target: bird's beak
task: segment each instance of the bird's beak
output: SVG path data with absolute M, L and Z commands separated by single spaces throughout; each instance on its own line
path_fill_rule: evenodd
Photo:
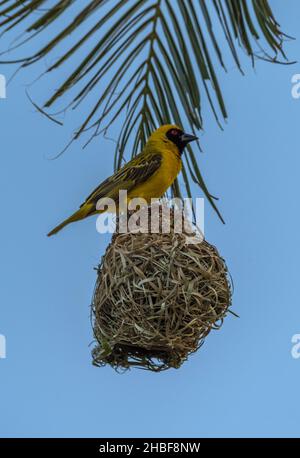
M 198 137 L 197 136 L 185 133 L 184 132 L 181 136 L 181 142 L 184 144 L 186 144 L 195 140 L 198 140 Z

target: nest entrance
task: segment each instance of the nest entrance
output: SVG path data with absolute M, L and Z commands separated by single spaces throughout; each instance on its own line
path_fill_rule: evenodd
M 97 343 L 92 352 L 93 363 L 98 366 L 108 364 L 117 369 L 127 369 L 134 366 L 155 371 L 159 371 L 171 368 L 179 368 L 189 355 L 199 348 L 211 329 L 219 329 L 231 303 L 231 289 L 226 264 L 212 245 L 205 241 L 195 244 L 187 244 L 185 235 L 176 233 L 169 233 L 142 234 L 138 233 L 115 234 L 100 264 L 92 305 L 94 335 Z

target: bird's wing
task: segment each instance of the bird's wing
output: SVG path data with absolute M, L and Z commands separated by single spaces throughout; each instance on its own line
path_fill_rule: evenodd
M 87 203 L 97 203 L 100 198 L 109 197 L 115 200 L 118 196 L 120 190 L 125 190 L 129 191 L 141 184 L 145 182 L 161 167 L 162 157 L 160 154 L 147 154 L 143 153 L 132 160 L 121 169 L 103 182 L 91 193 L 81 207 Z

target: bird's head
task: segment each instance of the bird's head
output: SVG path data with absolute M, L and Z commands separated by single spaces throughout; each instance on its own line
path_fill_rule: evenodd
M 181 128 L 176 125 L 168 124 L 169 125 L 164 125 L 160 127 L 155 131 L 152 134 L 149 139 L 149 141 L 153 141 L 161 143 L 161 146 L 167 146 L 172 150 L 176 149 L 182 155 L 183 150 L 187 144 L 199 138 L 194 135 L 188 134 L 184 132 Z

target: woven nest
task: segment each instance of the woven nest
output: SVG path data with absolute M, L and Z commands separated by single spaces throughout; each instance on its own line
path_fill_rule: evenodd
M 94 335 L 97 343 L 92 352 L 93 364 L 100 366 L 108 364 L 117 369 L 127 369 L 134 366 L 155 371 L 159 371 L 171 368 L 179 368 L 189 355 L 197 350 L 212 329 L 219 329 L 231 303 L 231 288 L 225 263 L 214 246 L 205 241 L 195 244 L 188 244 L 185 234 L 174 233 L 171 229 L 171 233 L 135 233 L 115 234 L 97 270 L 98 274 L 92 305 Z

